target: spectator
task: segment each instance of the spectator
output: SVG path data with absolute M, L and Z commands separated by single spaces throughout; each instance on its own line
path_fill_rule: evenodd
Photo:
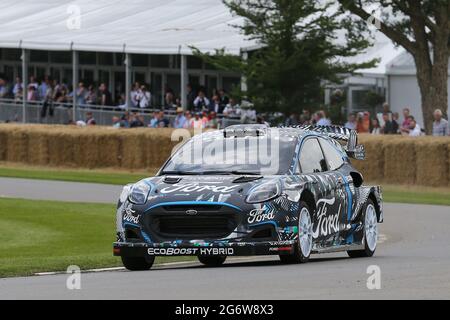
M 135 82 L 132 89 L 130 93 L 130 98 L 132 105 L 133 108 L 135 108 L 139 107 L 139 100 L 138 96 L 140 92 L 140 86 L 139 82 Z
M 220 99 L 219 96 L 215 95 L 214 95 L 212 99 L 212 101 L 209 107 L 209 111 L 214 112 L 217 114 L 222 114 L 225 107 L 226 106 L 222 104 Z
M 119 117 L 115 116 L 113 116 L 112 119 L 113 124 L 112 125 L 113 128 L 120 128 L 122 127 L 121 123 L 121 119 Z
M 449 126 L 448 121 L 443 118 L 443 115 L 441 110 L 440 109 L 436 109 L 433 114 L 434 118 L 433 127 L 433 136 L 448 136 L 449 134 Z
M 354 113 L 350 113 L 348 117 L 348 121 L 345 123 L 345 127 L 351 130 L 355 130 L 357 129 L 357 125 L 356 116 Z
M 409 136 L 414 137 L 421 136 L 422 134 L 420 126 L 419 126 L 414 118 L 415 117 L 410 117 L 410 123 L 409 132 Z
M 170 91 L 165 94 L 165 104 L 164 106 L 166 110 L 172 110 L 176 108 L 175 98 L 173 93 L 174 92 Z
M 76 98 L 76 102 L 78 106 L 82 106 L 86 105 L 86 90 L 85 86 L 83 82 L 79 82 L 78 87 L 76 90 L 75 94 Z
M 101 106 L 110 106 L 114 103 L 112 103 L 112 98 L 111 94 L 108 89 L 105 83 L 101 83 L 100 88 L 99 86 L 100 98 L 100 102 L 99 100 Z
M 383 121 L 383 124 L 381 128 L 381 133 L 384 134 L 393 134 L 393 127 L 392 122 L 388 113 L 383 113 L 382 117 Z
M 360 133 L 369 133 L 371 132 L 370 128 L 371 124 L 370 117 L 370 113 L 366 111 L 367 112 L 359 112 L 357 118 L 357 132 Z
M 371 134 L 374 135 L 380 135 L 381 133 L 381 129 L 380 124 L 378 118 L 374 118 L 372 121 L 372 127 Z
M 214 111 L 217 113 L 221 114 L 225 108 L 229 103 L 229 99 L 224 89 L 220 89 L 219 92 L 219 96 L 220 112 Z
M 151 95 L 150 91 L 148 91 L 145 85 L 143 85 L 140 87 L 139 94 L 139 107 L 143 109 L 148 108 L 151 106 Z
M 210 112 L 207 124 L 206 123 L 206 128 L 213 129 L 217 129 L 218 127 L 218 121 L 216 116 L 216 112 L 212 111 L 213 112 Z
M 396 112 L 392 114 L 392 130 L 393 134 L 398 134 L 399 132 L 399 114 L 400 113 Z
M 202 128 L 206 128 L 206 126 L 209 120 L 209 117 L 207 111 L 203 111 L 202 114 L 202 118 L 201 116 L 202 122 Z
M 162 127 L 169 127 L 169 121 L 165 116 L 164 111 L 160 111 L 158 114 L 158 118 L 157 127 L 161 128 Z
M 132 114 L 130 124 L 130 128 L 144 127 L 145 126 L 144 122 L 144 118 L 136 112 Z
M 94 117 L 92 112 L 87 112 L 86 115 L 86 119 L 85 123 L 89 126 L 93 126 L 96 125 L 96 121 Z
M 37 82 L 35 77 L 32 74 L 29 78 L 29 80 L 28 89 L 31 85 L 32 86 L 36 89 L 34 90 L 37 91 L 39 86 Z
M 193 127 L 191 127 L 192 121 L 192 116 L 190 111 L 187 111 L 186 110 L 185 115 L 186 120 L 184 125 L 183 128 L 189 129 Z
M 150 121 L 149 127 L 153 128 L 157 128 L 158 127 L 159 117 L 158 113 L 159 112 L 155 111 L 153 113 L 152 119 Z
M 32 86 L 32 85 L 28 87 L 27 96 L 27 101 L 32 102 L 38 101 L 37 100 L 37 94 L 35 86 Z
M 45 99 L 47 91 L 47 89 L 50 85 L 50 81 L 48 76 L 44 76 L 44 78 L 38 88 L 38 99 L 42 101 Z
M 324 110 L 321 110 L 316 113 L 316 124 L 319 126 L 327 126 L 331 125 L 331 121 L 326 117 L 326 114 Z
M 23 93 L 23 85 L 20 77 L 16 77 L 15 84 L 13 88 L 12 93 L 15 99 L 17 99 L 20 93 L 21 96 Z M 0 95 L 1 97 L 1 92 Z
M 6 79 L 5 77 L 0 75 L 0 98 L 7 98 L 8 96 L 9 90 Z
M 225 108 L 223 111 L 224 116 L 230 118 L 240 118 L 241 113 L 241 109 L 239 105 L 236 100 L 237 99 L 231 98 L 230 97 L 229 103 Z
M 207 99 L 203 90 L 199 91 L 198 95 L 194 101 L 194 109 L 198 111 L 199 110 L 204 110 L 209 108 L 209 106 L 210 102 L 208 98 Z
M 190 127 L 196 129 L 203 129 L 203 122 L 201 118 L 201 113 L 197 112 L 196 112 L 194 117 L 191 121 Z
M 410 122 L 410 109 L 408 108 L 404 108 L 403 110 L 403 114 L 404 120 L 400 129 L 403 133 L 405 129 L 406 130 L 409 132 Z
M 188 110 L 193 110 L 194 106 L 194 101 L 196 97 L 196 95 L 191 84 L 187 84 L 187 96 L 186 94 L 187 102 L 187 106 L 186 106 Z
M 286 119 L 285 124 L 287 126 L 295 126 L 299 124 L 299 119 L 297 114 L 295 113 L 291 113 L 289 117 Z
M 93 85 L 89 85 L 88 89 L 86 93 L 85 100 L 86 104 L 92 105 L 96 103 L 97 97 L 95 90 Z
M 184 112 L 182 108 L 180 106 L 176 111 L 177 114 L 175 118 L 174 119 L 172 126 L 175 128 L 179 129 L 180 128 L 185 128 L 186 121 L 186 117 L 184 116 Z
M 53 97 L 54 95 L 53 90 L 54 90 L 53 86 L 53 82 L 49 80 L 48 83 L 46 91 L 44 94 L 43 99 L 43 106 L 41 110 L 41 116 L 42 118 L 46 117 L 47 109 L 49 109 L 49 117 L 53 117 L 54 112 L 53 103 Z

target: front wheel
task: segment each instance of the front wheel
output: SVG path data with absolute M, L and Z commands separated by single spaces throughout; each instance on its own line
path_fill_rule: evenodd
M 377 244 L 378 236 L 378 225 L 377 216 L 374 204 L 372 200 L 368 198 L 366 205 L 364 209 L 364 250 L 359 250 L 347 251 L 349 257 L 353 258 L 368 257 L 372 257 L 375 252 Z
M 313 240 L 313 230 L 312 218 L 309 207 L 305 202 L 301 201 L 300 204 L 300 213 L 298 219 L 298 236 L 297 243 L 294 249 L 294 253 L 290 255 L 281 255 L 279 256 L 282 263 L 290 264 L 291 263 L 304 263 L 308 261 L 312 250 Z
M 125 268 L 131 271 L 142 271 L 149 270 L 152 266 L 156 257 L 152 256 L 147 258 L 141 257 L 126 257 L 122 256 L 121 259 L 123 264 Z
M 226 258 L 226 256 L 212 256 L 214 257 L 206 256 L 198 256 L 198 260 L 203 264 L 206 266 L 211 267 L 217 267 L 221 265 L 225 262 Z

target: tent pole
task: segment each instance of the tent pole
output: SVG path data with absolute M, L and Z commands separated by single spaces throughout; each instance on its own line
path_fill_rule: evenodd
M 127 53 L 126 52 L 125 63 L 125 69 L 126 67 L 125 74 L 125 103 L 127 111 L 129 109 L 131 104 L 130 105 L 131 81 L 131 77 L 132 59 L 131 54 Z
M 23 123 L 26 123 L 26 109 L 27 101 L 28 81 L 28 53 L 26 49 L 22 49 L 22 57 L 21 55 L 22 63 L 22 90 L 23 94 L 22 105 L 22 114 L 23 112 L 22 119 Z
M 181 105 L 185 111 L 187 108 L 187 93 L 186 91 L 188 82 L 187 63 L 187 59 L 186 55 L 181 55 L 180 75 L 181 77 L 180 81 L 181 85 Z
M 77 99 L 76 95 L 78 83 L 78 66 L 79 68 L 78 61 L 78 52 L 74 50 L 72 52 L 72 61 L 73 65 L 72 78 L 72 85 L 73 95 L 72 99 L 73 107 L 73 113 L 72 117 L 74 124 L 77 120 Z

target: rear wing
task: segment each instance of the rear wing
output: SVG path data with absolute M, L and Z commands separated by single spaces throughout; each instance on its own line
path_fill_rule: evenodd
M 322 134 L 336 140 L 346 142 L 344 148 L 348 156 L 355 159 L 360 160 L 365 160 L 365 149 L 363 145 L 358 145 L 358 136 L 356 131 L 344 127 L 338 126 L 331 126 L 303 125 L 301 126 L 289 126 L 292 128 L 296 128 L 307 131 L 310 131 Z

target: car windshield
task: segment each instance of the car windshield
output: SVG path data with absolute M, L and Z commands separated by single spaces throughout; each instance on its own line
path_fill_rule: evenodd
M 262 136 L 226 137 L 208 134 L 204 134 L 195 137 L 190 140 L 179 149 L 175 153 L 166 164 L 160 174 L 231 174 L 254 175 L 280 175 L 287 174 L 293 159 L 297 142 L 297 138 L 272 134 Z

